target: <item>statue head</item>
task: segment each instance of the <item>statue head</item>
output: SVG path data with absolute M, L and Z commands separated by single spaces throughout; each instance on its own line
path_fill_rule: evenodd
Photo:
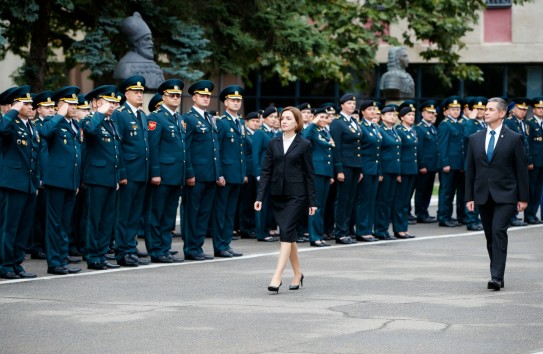
M 387 66 L 389 71 L 392 70 L 404 70 L 408 67 L 409 61 L 407 52 L 405 47 L 394 47 L 389 49 L 388 56 L 388 64 Z
M 149 60 L 153 60 L 154 54 L 152 35 L 151 31 L 147 24 L 143 20 L 141 16 L 138 12 L 134 12 L 134 14 L 124 19 L 121 26 L 121 30 L 128 40 L 132 50 Z

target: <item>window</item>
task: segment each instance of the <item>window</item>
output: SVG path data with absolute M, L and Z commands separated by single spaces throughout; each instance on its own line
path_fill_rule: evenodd
M 487 8 L 502 8 L 511 7 L 512 5 L 512 1 L 510 0 L 486 0 Z

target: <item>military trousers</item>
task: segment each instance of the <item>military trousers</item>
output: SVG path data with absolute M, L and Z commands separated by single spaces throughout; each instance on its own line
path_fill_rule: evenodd
M 375 210 L 377 199 L 377 195 L 379 184 L 379 175 L 370 175 L 364 174 L 364 175 L 360 183 L 358 184 L 357 199 L 355 208 L 356 212 L 356 235 L 361 236 L 372 235 L 375 219 Z
M 397 178 L 397 174 L 383 173 L 383 179 L 379 184 L 375 214 L 375 219 L 374 232 L 375 236 L 389 236 L 388 230 L 392 216 L 392 208 L 396 194 Z
M 33 224 L 30 220 L 33 220 L 36 203 L 36 194 L 30 193 L 26 193 L 10 189 L 2 189 L 0 192 L 0 272 L 4 273 L 11 272 L 17 272 L 23 270 L 21 265 L 24 261 L 29 239 L 31 235 Z
M 41 252 L 45 252 L 46 248 L 45 231 L 46 225 L 46 211 L 45 192 L 42 187 L 38 192 L 36 203 L 36 209 L 34 215 L 34 224 L 31 237 L 30 246 L 29 250 L 31 254 L 36 254 Z
M 96 185 L 87 185 L 86 195 L 85 240 L 85 252 L 87 264 L 102 263 L 106 261 L 105 255 L 109 249 L 111 239 L 114 234 L 117 217 L 118 192 L 116 188 Z
M 118 220 L 115 235 L 115 254 L 117 261 L 128 254 L 136 254 L 136 248 L 137 242 L 136 238 L 139 226 L 142 219 L 147 185 L 145 182 L 140 182 L 128 181 L 127 185 L 121 185 L 118 192 L 119 205 L 118 212 Z
M 319 175 L 315 175 L 315 185 L 316 197 L 317 209 L 315 214 L 308 217 L 308 227 L 310 242 L 314 242 L 316 241 L 323 240 L 324 226 L 324 216 L 326 203 L 330 188 L 330 181 L 331 177 Z
M 196 181 L 194 187 L 187 186 L 185 191 L 186 201 L 184 201 L 184 244 L 183 248 L 185 256 L 194 256 L 203 253 L 203 247 L 209 223 L 215 195 L 216 191 L 216 182 L 200 182 Z
M 434 171 L 429 171 L 424 174 L 419 173 L 417 178 L 415 194 L 415 214 L 418 219 L 422 219 L 426 218 L 430 216 L 428 211 L 433 191 L 434 184 L 436 172 Z
M 147 251 L 151 257 L 156 258 L 163 256 L 169 257 L 172 243 L 172 224 L 175 225 L 179 200 L 181 193 L 181 186 L 177 185 L 164 185 L 162 184 L 158 186 L 152 184 L 149 188 L 149 198 L 148 202 L 149 206 L 146 218 L 147 231 L 145 241 Z
M 439 221 L 442 222 L 451 221 L 453 210 L 453 201 L 456 194 L 456 213 L 458 221 L 460 222 L 464 221 L 465 215 L 465 202 L 464 198 L 465 190 L 465 179 L 463 171 L 451 169 L 448 173 L 441 171 L 439 173 L 439 178 L 440 182 L 438 207 L 437 216 Z
M 239 195 L 242 184 L 225 183 L 227 184 L 223 187 L 217 187 L 216 193 L 214 198 L 211 218 L 213 233 L 213 247 L 215 252 L 227 250 L 231 248 L 230 244 L 233 237 L 234 223 Z
M 408 219 L 411 197 L 411 193 L 416 181 L 417 175 L 401 175 L 401 182 L 397 182 L 396 187 L 395 200 L 394 198 L 393 207 L 392 217 L 393 225 L 393 232 L 406 232 L 408 229 Z
M 361 168 L 348 167 L 344 167 L 343 172 L 345 177 L 343 182 L 338 182 L 337 189 L 338 189 L 337 196 L 337 201 L 335 209 L 335 238 L 337 239 L 349 235 L 349 224 L 355 203 L 358 180 L 361 172 Z
M 46 214 L 46 222 L 45 235 L 47 251 L 47 263 L 49 268 L 68 264 L 65 260 L 68 256 L 69 244 L 69 235 L 71 232 L 71 221 L 76 195 L 75 191 L 56 187 L 45 186 Z
M 248 183 L 241 185 L 238 207 L 238 214 L 239 220 L 240 230 L 242 234 L 249 234 L 255 230 L 255 218 L 254 203 L 256 199 L 256 192 L 257 184 L 255 176 L 248 176 Z

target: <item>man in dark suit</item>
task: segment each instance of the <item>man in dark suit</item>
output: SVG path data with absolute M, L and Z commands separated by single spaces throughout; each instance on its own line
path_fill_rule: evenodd
M 526 208 L 529 197 L 527 160 L 524 148 L 524 140 L 523 136 L 512 131 L 503 125 L 503 121 L 506 114 L 507 106 L 505 101 L 500 98 L 490 98 L 485 110 L 485 118 L 488 128 L 470 136 L 467 155 L 466 184 L 466 192 L 465 197 L 467 210 L 473 211 L 476 204 L 479 208 L 487 244 L 487 248 L 490 260 L 491 279 L 486 288 L 498 291 L 504 286 L 504 274 L 506 262 L 508 237 L 507 230 L 511 218 L 516 211 L 522 211 Z

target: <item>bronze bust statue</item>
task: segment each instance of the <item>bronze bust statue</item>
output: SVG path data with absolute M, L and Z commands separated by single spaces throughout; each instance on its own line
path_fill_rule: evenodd
M 130 50 L 120 60 L 117 64 L 113 76 L 116 80 L 123 80 L 134 75 L 140 75 L 144 77 L 146 82 L 146 88 L 153 89 L 157 89 L 164 80 L 164 75 L 162 70 L 154 60 L 154 54 L 153 41 L 151 31 L 138 12 L 134 12 L 132 16 L 125 18 L 121 26 L 121 31 L 126 37 L 130 45 Z
M 405 47 L 394 47 L 389 50 L 388 57 L 388 71 L 381 77 L 380 88 L 387 99 L 405 99 L 414 98 L 414 81 L 410 74 L 406 72 L 405 67 L 406 69 L 409 63 L 407 53 Z

